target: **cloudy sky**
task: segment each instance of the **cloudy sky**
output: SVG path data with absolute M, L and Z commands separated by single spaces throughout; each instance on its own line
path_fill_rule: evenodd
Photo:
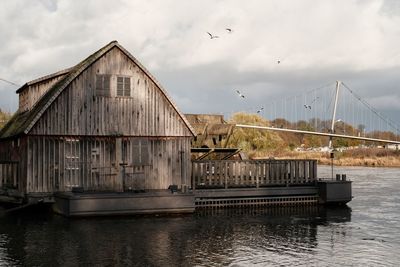
M 332 1 L 299 0 L 239 1 L 153 0 L 76 1 L 70 0 L 2 0 L 0 12 L 0 77 L 21 85 L 30 80 L 74 65 L 101 47 L 113 40 L 117 40 L 151 71 L 163 85 L 184 113 L 218 113 L 228 115 L 235 111 L 255 109 L 283 96 L 296 95 L 340 79 L 380 111 L 385 112 L 399 123 L 400 104 L 400 0 L 344 0 Z M 0 108 L 11 111 L 17 110 L 16 86 L 0 81 Z M 236 89 L 247 95 L 245 101 L 236 95 Z M 221 38 L 211 40 L 206 32 L 211 32 Z M 230 35 L 224 28 L 230 28 L 234 31 Z

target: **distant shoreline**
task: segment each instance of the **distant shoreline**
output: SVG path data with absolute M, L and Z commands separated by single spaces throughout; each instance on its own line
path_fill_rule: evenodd
M 337 160 L 334 159 L 333 165 L 335 166 L 352 167 L 381 167 L 396 168 L 400 168 L 400 159 L 390 159 L 386 160 L 381 158 L 379 159 L 368 159 L 370 158 L 362 159 L 354 159 L 347 158 L 343 159 Z M 331 164 L 330 160 L 318 160 L 318 164 L 327 166 L 331 165 Z
M 345 153 L 336 153 L 333 162 L 333 166 L 352 166 L 375 167 L 387 167 L 400 168 L 400 151 L 379 151 L 369 150 L 362 153 L 359 151 L 352 153 L 347 152 Z M 329 153 L 325 152 L 300 152 L 291 151 L 287 152 L 283 152 L 277 153 L 280 155 L 269 155 L 266 157 L 257 157 L 257 159 L 266 158 L 271 158 L 271 156 L 276 159 L 313 159 L 317 160 L 319 165 L 331 165 L 331 161 Z

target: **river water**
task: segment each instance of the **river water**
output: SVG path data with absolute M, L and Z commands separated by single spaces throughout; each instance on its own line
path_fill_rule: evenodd
M 305 207 L 249 209 L 232 209 L 202 212 L 194 215 L 169 217 L 121 217 L 69 219 L 60 216 L 32 211 L 28 214 L 14 214 L 0 217 L 0 266 L 400 266 L 400 169 L 388 168 L 346 168 L 335 168 L 337 173 L 346 173 L 348 178 L 353 181 L 353 192 L 354 198 L 347 207 L 337 208 Z M 319 167 L 320 177 L 329 177 L 331 172 L 329 167 Z

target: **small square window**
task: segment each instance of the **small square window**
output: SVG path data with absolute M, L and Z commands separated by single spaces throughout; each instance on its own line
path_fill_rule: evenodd
M 131 81 L 130 77 L 124 77 L 118 76 L 117 79 L 117 96 L 131 96 Z

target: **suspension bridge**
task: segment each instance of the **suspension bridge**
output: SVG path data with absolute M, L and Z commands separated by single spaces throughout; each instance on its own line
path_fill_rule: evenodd
M 332 149 L 332 138 L 344 138 L 365 141 L 399 145 L 400 143 L 400 126 L 387 116 L 375 108 L 360 96 L 346 84 L 340 81 L 335 82 L 319 88 L 307 91 L 299 95 L 284 98 L 267 103 L 263 108 L 258 110 L 257 113 L 270 121 L 270 126 L 260 126 L 254 125 L 236 124 L 236 127 L 264 130 L 279 131 L 330 137 L 329 146 Z
M 329 147 L 332 147 L 332 138 L 343 138 L 400 145 L 400 126 L 386 115 L 376 109 L 353 90 L 345 83 L 337 80 L 336 82 L 314 89 L 306 91 L 301 94 L 280 99 L 267 103 L 260 109 L 255 112 L 270 121 L 270 126 L 264 126 L 236 124 L 236 127 L 288 132 L 321 136 L 325 136 L 330 138 Z M 16 83 L 0 78 L 1 81 L 18 87 Z

